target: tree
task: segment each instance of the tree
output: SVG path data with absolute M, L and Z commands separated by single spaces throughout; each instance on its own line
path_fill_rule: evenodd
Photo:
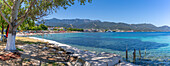
M 4 19 L 3 21 L 2 17 L 0 17 L 0 22 L 2 26 L 1 31 L 1 41 L 3 41 L 4 29 Z
M 83 29 L 73 28 L 69 28 L 66 30 L 73 31 L 85 31 Z
M 32 19 L 28 18 L 18 27 L 17 31 L 18 30 L 32 30 L 33 28 L 34 26 L 35 28 L 35 23 Z
M 4 19 L 0 16 L 0 20 L 1 28 L 1 39 L 3 42 L 4 31 L 8 24 L 6 23 Z M 3 7 L 3 11 L 2 12 L 7 15 L 8 13 L 9 15 L 9 7 L 8 9 L 6 5 L 1 6 Z M 6 17 L 8 16 L 4 16 L 8 19 L 10 19 Z
M 39 27 L 43 29 L 41 30 L 47 30 L 48 28 L 46 25 L 42 24 L 40 24 Z
M 4 35 L 4 30 L 7 28 L 8 24 L 4 21 L 2 17 L 0 17 L 0 24 L 1 28 L 0 26 L 1 34 L 1 39 L 0 40 L 3 41 L 4 41 L 3 38 L 5 38 Z
M 7 44 L 5 49 L 8 50 L 13 51 L 11 50 L 16 50 L 15 45 L 15 39 L 16 33 L 18 26 L 20 26 L 24 21 L 27 17 L 28 17 L 34 20 L 38 19 L 44 16 L 46 16 L 52 13 L 57 11 L 57 9 L 61 7 L 65 9 L 69 6 L 74 5 L 75 0 L 1 0 L 0 3 L 0 14 L 3 18 L 5 21 L 6 22 L 8 23 L 10 27 L 9 28 L 9 36 L 7 40 Z M 7 6 L 9 9 L 10 14 L 6 15 L 7 16 L 11 19 L 7 19 L 3 13 L 2 11 L 5 10 L 2 6 L 4 5 Z M 76 0 L 79 1 L 80 5 L 84 5 L 86 1 L 87 0 Z M 88 2 L 91 2 L 91 0 L 88 0 Z

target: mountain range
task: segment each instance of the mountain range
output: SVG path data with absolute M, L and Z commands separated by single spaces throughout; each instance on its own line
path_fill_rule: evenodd
M 122 30 L 133 30 L 137 32 L 168 32 L 170 31 L 170 27 L 168 26 L 164 26 L 158 27 L 152 24 L 145 24 L 147 23 L 139 24 L 131 24 L 123 23 L 109 22 L 105 21 L 103 22 L 99 20 L 82 19 L 58 19 L 54 18 L 52 19 L 48 19 L 41 21 L 40 21 L 36 24 L 42 24 L 42 23 L 48 26 L 63 27 L 65 27 L 70 28 L 68 27 L 75 28 L 89 29 L 93 28 L 94 29 L 109 29 L 113 30 L 117 29 Z

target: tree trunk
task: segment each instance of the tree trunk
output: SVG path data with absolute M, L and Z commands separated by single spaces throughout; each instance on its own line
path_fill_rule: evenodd
M 8 36 L 7 41 L 7 42 L 5 50 L 9 51 L 13 51 L 16 50 L 15 45 L 16 32 L 16 29 L 11 29 L 10 27 Z
M 10 24 L 9 28 L 10 26 L 7 40 L 6 48 L 4 49 L 8 51 L 12 51 L 16 50 L 15 45 L 16 32 L 17 28 L 15 28 L 17 22 L 14 21 L 18 18 L 17 15 L 18 17 L 18 12 L 20 4 L 20 0 L 14 0 L 12 11 L 11 16 L 12 16 L 11 19 L 11 26 Z

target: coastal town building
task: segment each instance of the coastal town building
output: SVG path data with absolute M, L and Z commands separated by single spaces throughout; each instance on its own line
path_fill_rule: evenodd
M 86 32 L 105 32 L 105 30 L 99 29 L 83 29 L 85 33 Z
M 48 30 L 57 30 L 57 29 L 65 31 L 67 30 L 63 27 L 48 27 Z

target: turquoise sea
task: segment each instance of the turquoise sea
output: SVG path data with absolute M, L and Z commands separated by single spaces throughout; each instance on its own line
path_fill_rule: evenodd
M 130 63 L 132 60 L 134 48 L 135 50 L 136 48 L 137 60 L 135 63 L 135 64 L 148 65 L 146 64 L 153 65 L 166 65 L 164 66 L 170 65 L 170 32 L 115 32 L 113 33 L 65 33 L 51 34 L 47 34 L 43 36 L 43 38 L 53 40 L 62 43 L 70 45 L 78 48 L 84 50 L 94 51 L 101 52 L 115 53 L 120 55 L 125 58 L 125 54 L 126 48 L 128 49 L 129 61 Z M 141 50 L 142 58 L 143 59 L 138 59 L 139 57 L 139 49 Z M 31 37 L 35 37 L 42 38 L 42 36 L 40 35 L 35 35 Z M 146 55 L 145 53 L 146 50 Z

